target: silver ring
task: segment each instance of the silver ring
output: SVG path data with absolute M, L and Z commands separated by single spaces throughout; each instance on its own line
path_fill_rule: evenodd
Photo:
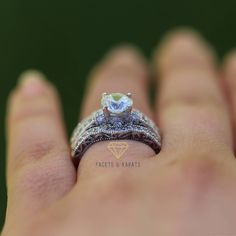
M 148 145 L 154 150 L 156 154 L 160 152 L 161 146 L 161 138 L 159 130 L 153 121 L 137 109 L 133 109 L 133 102 L 131 93 L 126 94 L 116 93 L 109 94 L 105 93 L 102 95 L 101 104 L 102 108 L 94 112 L 88 117 L 83 120 L 78 124 L 73 133 L 71 139 L 71 148 L 74 161 L 79 162 L 87 149 L 92 145 L 97 142 L 108 140 L 133 140 L 141 142 Z

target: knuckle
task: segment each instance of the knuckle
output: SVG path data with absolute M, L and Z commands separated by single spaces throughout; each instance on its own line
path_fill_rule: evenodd
M 36 195 L 40 195 L 47 194 L 47 191 L 51 191 L 53 189 L 61 191 L 66 191 L 73 184 L 75 177 L 73 174 L 74 172 L 72 163 L 68 161 L 69 159 L 69 153 L 67 147 L 59 147 L 53 142 L 48 142 L 44 142 L 36 143 L 24 149 L 13 158 L 11 158 L 11 163 L 8 164 L 11 168 L 11 173 L 8 177 L 10 182 L 12 182 L 14 187 L 19 188 L 32 193 Z
M 208 155 L 204 156 L 192 156 L 173 161 L 169 163 L 169 167 L 174 169 L 174 173 L 175 173 L 178 184 L 184 186 L 184 188 L 198 190 L 201 192 L 217 184 L 219 180 L 224 174 L 224 170 L 222 162 L 218 158 L 212 157 Z
M 137 179 L 128 171 L 123 170 L 118 172 L 118 174 L 110 176 L 110 178 L 106 178 L 106 180 L 100 185 L 99 186 L 99 194 L 97 198 L 98 202 L 102 202 L 106 201 L 109 204 L 116 204 L 124 206 L 125 205 L 129 203 L 135 196 L 138 190 L 138 186 Z
M 217 110 L 222 110 L 220 109 L 225 107 L 225 102 L 220 98 L 218 98 L 218 96 L 206 94 L 199 96 L 199 93 L 190 91 L 185 91 L 175 96 L 169 97 L 161 100 L 159 104 L 159 109 L 164 111 L 168 111 L 170 109 L 182 107 L 183 108 L 191 110 L 196 109 L 201 109 L 205 110 L 209 108 L 210 107 L 214 108 Z
M 12 115 L 11 120 L 16 123 L 20 123 L 29 119 L 31 119 L 35 117 L 39 118 L 40 117 L 55 117 L 56 114 L 54 106 L 52 105 L 50 101 L 43 99 L 40 101 L 38 101 L 33 104 L 32 105 L 32 101 L 27 104 L 28 103 L 24 103 L 24 105 L 20 106 L 15 111 Z
M 55 165 L 50 161 L 47 164 L 43 163 L 43 166 L 37 163 L 27 165 L 17 172 L 15 173 L 14 178 L 14 182 L 13 187 L 17 189 L 21 192 L 25 192 L 29 193 L 34 197 L 44 197 L 48 196 L 49 192 L 52 193 L 66 193 L 69 188 L 73 185 L 74 181 L 73 171 L 66 171 L 66 163 L 62 163 Z
M 60 109 L 58 106 L 58 95 L 56 89 L 52 86 L 48 86 L 41 95 L 35 96 L 29 99 L 29 98 L 24 96 L 19 92 L 13 91 L 10 95 L 8 101 L 8 106 L 10 109 L 10 117 L 9 117 L 12 122 L 17 122 L 17 123 L 25 120 L 29 118 L 36 117 L 46 116 L 47 117 L 53 117 L 58 114 L 58 109 Z
M 225 101 L 223 97 L 220 92 L 219 88 L 215 82 L 215 76 L 209 71 L 195 71 L 195 73 L 186 71 L 188 72 L 182 72 L 179 74 L 172 74 L 168 76 L 171 78 L 166 79 L 165 83 L 163 83 L 162 88 L 159 104 L 160 109 L 164 110 L 173 107 L 180 105 L 186 107 L 212 107 L 219 108 L 225 106 Z M 194 82 L 195 86 L 191 86 Z M 180 83 L 183 86 L 179 86 Z M 173 88 L 179 88 L 174 90 Z
M 12 158 L 13 163 L 14 161 L 14 166 L 17 167 L 19 166 L 21 169 L 22 165 L 29 163 L 33 160 L 39 160 L 49 156 L 50 155 L 59 155 L 60 153 L 64 153 L 64 155 L 66 151 L 68 152 L 68 150 L 66 150 L 62 151 L 64 150 L 60 147 L 58 151 L 57 145 L 56 143 L 52 141 L 45 140 L 40 142 L 41 141 L 33 142 L 32 144 L 28 144 L 27 147 L 23 148 L 17 153 L 16 153 L 14 158 Z

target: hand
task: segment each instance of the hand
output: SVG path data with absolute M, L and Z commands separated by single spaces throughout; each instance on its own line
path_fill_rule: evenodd
M 236 235 L 235 219 L 236 215 L 236 165 L 234 151 L 233 135 L 236 122 L 236 54 L 232 53 L 226 60 L 223 67 L 219 69 L 216 64 L 214 53 L 207 44 L 195 33 L 183 30 L 170 33 L 163 41 L 155 54 L 154 67 L 159 79 L 158 95 L 154 112 L 150 107 L 148 101 L 148 68 L 144 60 L 134 49 L 127 47 L 116 49 L 107 56 L 93 71 L 83 105 L 81 118 L 85 117 L 98 108 L 100 95 L 104 92 L 133 92 L 134 106 L 157 122 L 162 134 L 162 150 L 156 157 L 150 147 L 136 141 L 127 141 L 129 148 L 120 160 L 116 160 L 107 149 L 107 142 L 101 142 L 93 145 L 84 155 L 77 172 L 72 164 L 69 145 L 61 115 L 57 92 L 54 87 L 37 72 L 28 72 L 22 75 L 19 84 L 10 96 L 8 115 L 8 167 L 7 171 L 8 203 L 5 226 L 2 236 L 79 236 L 152 235 L 191 236 Z M 115 161 L 140 162 L 140 167 L 98 167 L 97 162 L 117 162 Z M 226 90 L 227 100 L 222 92 Z

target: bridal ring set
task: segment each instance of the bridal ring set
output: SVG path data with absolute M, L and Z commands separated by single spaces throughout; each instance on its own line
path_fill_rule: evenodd
M 88 148 L 95 143 L 108 140 L 133 140 L 144 143 L 152 148 L 156 154 L 160 152 L 161 146 L 161 139 L 159 130 L 152 120 L 138 110 L 133 108 L 133 102 L 131 93 L 126 94 L 118 93 L 110 93 L 112 94 L 103 93 L 101 100 L 101 109 L 94 112 L 89 116 L 80 122 L 75 129 L 72 135 L 71 142 L 72 156 L 75 161 L 79 162 Z

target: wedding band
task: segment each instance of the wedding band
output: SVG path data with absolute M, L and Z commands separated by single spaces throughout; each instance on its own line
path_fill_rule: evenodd
M 101 104 L 102 108 L 92 113 L 91 115 L 80 122 L 75 129 L 72 135 L 71 142 L 72 157 L 75 161 L 79 162 L 88 148 L 97 142 L 109 140 L 133 140 L 141 142 L 151 147 L 156 154 L 160 152 L 161 146 L 161 138 L 159 130 L 153 121 L 137 109 L 133 109 L 133 102 L 131 93 L 126 94 L 116 93 L 109 94 L 105 93 L 102 95 Z

